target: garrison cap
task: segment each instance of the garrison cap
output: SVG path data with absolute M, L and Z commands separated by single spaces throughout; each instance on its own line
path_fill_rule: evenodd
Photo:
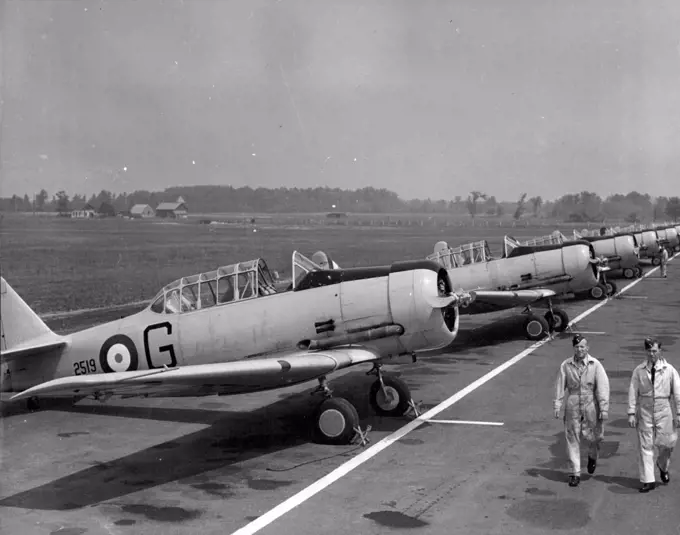
M 645 349 L 651 349 L 656 343 L 660 349 L 661 345 L 656 338 L 652 337 L 646 337 L 644 341 L 644 345 Z
M 575 346 L 585 339 L 585 337 L 580 334 L 577 334 L 573 336 L 572 341 L 572 345 Z

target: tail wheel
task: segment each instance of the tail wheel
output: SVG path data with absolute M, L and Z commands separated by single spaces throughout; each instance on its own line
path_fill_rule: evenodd
M 617 291 L 617 286 L 614 282 L 610 281 L 606 281 L 605 285 L 607 289 L 607 295 L 609 296 L 613 296 Z
M 317 411 L 315 419 L 315 430 L 321 441 L 330 444 L 349 444 L 353 439 L 359 424 L 359 417 L 356 409 L 350 402 L 343 398 L 328 398 L 321 403 Z
M 411 397 L 409 388 L 403 381 L 397 378 L 383 376 L 384 391 L 379 380 L 374 382 L 371 387 L 369 395 L 370 404 L 375 412 L 381 416 L 402 416 L 408 410 Z
M 562 332 L 566 329 L 569 322 L 568 314 L 564 310 L 559 308 L 553 307 L 551 311 L 553 312 L 549 311 L 545 314 L 545 318 L 548 324 L 551 331 L 558 332 Z
M 598 284 L 589 290 L 588 294 L 591 299 L 600 300 L 607 298 L 607 290 L 606 286 L 602 284 Z
M 539 340 L 545 337 L 550 331 L 550 327 L 547 320 L 543 317 L 535 314 L 529 314 L 524 323 L 524 330 L 526 337 L 530 340 Z
M 32 411 L 36 411 L 40 409 L 40 401 L 38 397 L 30 397 L 27 401 L 26 405 L 27 405 L 28 410 Z
M 625 268 L 623 271 L 623 275 L 625 279 L 631 279 L 635 277 L 636 273 L 635 269 L 631 268 Z

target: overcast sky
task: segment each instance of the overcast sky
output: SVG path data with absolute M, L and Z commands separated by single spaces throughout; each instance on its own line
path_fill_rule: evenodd
M 603 194 L 639 190 L 655 195 L 680 195 L 680 1 L 676 0 L 363 0 L 6 0 L 2 14 L 3 98 L 1 143 L 2 197 L 45 189 L 91 194 L 105 188 L 117 192 L 195 184 L 277 186 L 388 187 L 404 198 L 452 198 L 478 188 L 500 199 L 513 200 L 523 191 L 549 199 L 585 189 Z

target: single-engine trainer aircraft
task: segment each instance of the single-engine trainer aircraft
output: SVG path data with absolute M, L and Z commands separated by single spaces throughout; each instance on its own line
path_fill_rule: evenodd
M 164 287 L 147 308 L 136 314 L 62 337 L 49 329 L 5 280 L 1 278 L 2 348 L 2 392 L 12 394 L 9 401 L 28 399 L 30 409 L 37 409 L 39 396 L 106 399 L 112 397 L 160 397 L 222 395 L 257 392 L 289 386 L 317 379 L 324 400 L 320 403 L 313 424 L 320 440 L 335 444 L 351 442 L 357 433 L 363 438 L 355 407 L 344 398 L 332 397 L 326 377 L 330 373 L 355 365 L 371 362 L 377 379 L 370 388 L 370 403 L 380 415 L 397 416 L 404 414 L 412 403 L 408 387 L 399 379 L 381 375 L 382 360 L 393 356 L 417 354 L 446 347 L 456 338 L 459 323 L 458 302 L 471 299 L 469 295 L 454 293 L 446 270 L 432 261 L 403 261 L 388 266 L 331 270 L 324 269 L 296 251 L 292 257 L 292 283 L 283 291 L 277 292 L 269 270 L 262 259 L 222 267 L 214 271 L 182 278 Z
M 554 244 L 526 246 L 509 236 L 504 236 L 504 253 L 501 258 L 493 258 L 486 239 L 450 249 L 445 241 L 436 243 L 433 254 L 427 257 L 445 267 L 455 287 L 474 294 L 474 301 L 459 311 L 465 314 L 481 314 L 525 306 L 524 334 L 530 340 L 541 339 L 553 331 L 562 333 L 570 322 L 566 311 L 552 305 L 552 297 L 572 295 L 597 299 L 605 299 L 609 293 L 601 280 L 601 274 L 609 269 L 602 260 L 596 257 L 592 244 L 585 241 L 573 241 L 566 244 Z M 533 312 L 531 305 L 542 307 L 547 305 L 548 311 L 542 316 Z
M 603 278 L 603 282 L 607 287 L 609 295 L 617 292 L 616 284 L 606 279 L 620 277 L 628 279 L 642 276 L 642 269 L 639 258 L 639 247 L 634 235 L 630 233 L 617 233 L 598 235 L 585 235 L 574 230 L 572 240 L 563 235 L 560 231 L 556 231 L 549 235 L 521 242 L 524 245 L 568 244 L 572 241 L 585 240 L 593 245 L 596 257 L 606 259 L 607 265 L 610 269 Z

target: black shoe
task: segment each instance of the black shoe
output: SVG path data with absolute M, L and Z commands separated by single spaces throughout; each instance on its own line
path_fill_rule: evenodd
M 570 487 L 575 487 L 579 485 L 580 481 L 580 476 L 570 475 L 569 478 L 569 483 L 568 483 Z
M 659 468 L 661 479 L 664 484 L 668 484 L 670 480 L 670 477 L 668 472 L 667 471 L 663 471 L 657 463 L 657 467 Z
M 650 491 L 654 489 L 654 484 L 652 483 L 643 483 L 642 487 L 639 490 L 640 493 L 645 493 Z
M 587 470 L 589 474 L 593 474 L 595 470 L 596 466 L 596 459 L 594 459 L 590 457 L 588 457 L 588 459 Z

